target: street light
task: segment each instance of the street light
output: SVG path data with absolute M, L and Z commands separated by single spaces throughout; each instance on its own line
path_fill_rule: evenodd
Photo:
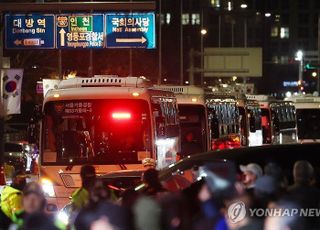
M 303 51 L 299 50 L 296 52 L 295 60 L 298 61 L 302 61 L 303 57 Z
M 303 57 L 304 55 L 302 50 L 298 50 L 296 53 L 295 60 L 298 61 L 299 61 L 299 83 L 300 81 L 302 85 L 303 83 Z M 302 87 L 299 87 L 299 92 L 303 91 L 302 90 Z
M 265 12 L 265 17 L 270 17 L 271 15 L 271 13 L 267 12 L 266 14 Z
M 207 34 L 207 30 L 204 28 L 202 28 L 200 32 L 201 34 L 201 39 L 200 43 L 201 47 L 200 46 L 201 54 L 201 79 L 200 78 L 201 82 L 201 85 L 203 85 L 204 77 L 204 50 L 203 37 Z
M 247 4 L 244 3 L 239 6 L 243 9 L 246 9 L 248 7 Z
M 201 35 L 206 35 L 207 34 L 207 30 L 203 28 L 204 29 L 201 29 L 200 33 L 201 31 Z

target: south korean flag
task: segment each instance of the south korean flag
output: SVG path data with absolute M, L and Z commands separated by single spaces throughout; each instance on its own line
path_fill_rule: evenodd
M 4 111 L 6 115 L 15 114 L 19 114 L 21 113 L 20 109 L 21 105 L 21 91 L 23 75 L 23 69 L 4 69 L 2 72 L 1 76 L 2 92 Z

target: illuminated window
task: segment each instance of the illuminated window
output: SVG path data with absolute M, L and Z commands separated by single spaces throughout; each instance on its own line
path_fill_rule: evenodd
M 161 25 L 163 25 L 165 23 L 164 18 L 165 17 L 164 14 L 161 14 L 160 19 Z
M 289 38 L 289 28 L 287 27 L 281 27 L 280 30 L 280 37 L 281 39 L 285 39 Z
M 182 14 L 182 24 L 185 25 L 189 24 L 190 22 L 189 14 Z
M 275 26 L 271 28 L 271 37 L 278 37 L 278 27 Z
M 220 0 L 211 0 L 211 3 L 212 7 L 219 8 L 220 8 Z
M 192 19 L 191 24 L 194 25 L 200 25 L 200 14 L 192 14 Z
M 172 14 L 168 13 L 166 15 L 166 24 L 168 24 L 169 25 L 171 21 L 171 15 Z
M 276 63 L 275 64 L 279 63 L 279 57 L 277 56 L 273 56 L 272 59 L 272 63 Z
M 287 56 L 281 56 L 280 59 L 280 63 L 285 64 L 287 64 L 289 61 L 289 57 Z

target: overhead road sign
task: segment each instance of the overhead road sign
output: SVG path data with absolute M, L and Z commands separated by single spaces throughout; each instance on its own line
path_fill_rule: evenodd
M 124 11 L 128 10 L 129 11 L 152 11 L 156 9 L 156 5 L 155 1 L 146 1 L 148 2 L 140 1 L 136 1 L 134 2 L 59 2 L 31 3 L 0 3 L 0 12 L 31 12 L 29 11 L 36 12 L 34 11 L 41 12 L 48 12 L 69 11 L 87 11 L 85 12 L 92 11 Z
M 56 16 L 57 44 L 57 48 L 104 48 L 104 14 L 60 14 Z
M 241 77 L 262 77 L 262 49 L 258 47 L 255 48 L 252 47 L 248 48 L 204 48 L 204 67 L 203 71 L 205 77 L 230 77 L 234 76 Z
M 39 48 L 44 49 L 51 49 L 55 47 L 55 42 L 54 15 L 52 14 L 11 14 L 13 15 L 5 14 L 5 26 L 6 30 L 5 37 L 5 47 L 12 49 L 24 49 L 28 48 L 35 49 Z
M 156 48 L 155 33 L 155 13 L 106 13 L 106 48 L 143 48 L 152 49 Z

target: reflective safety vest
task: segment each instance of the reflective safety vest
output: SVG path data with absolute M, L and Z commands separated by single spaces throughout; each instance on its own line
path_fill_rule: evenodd
M 10 186 L 6 186 L 3 190 L 1 196 L 1 203 L 0 203 L 2 211 L 3 211 L 5 215 L 7 215 L 11 220 L 13 217 L 14 213 L 19 211 L 22 210 L 22 193 L 21 191 Z
M 76 190 L 73 193 L 71 197 L 71 202 L 73 206 L 76 210 L 80 210 L 82 208 L 88 203 L 89 199 L 89 193 L 85 188 L 81 187 Z

